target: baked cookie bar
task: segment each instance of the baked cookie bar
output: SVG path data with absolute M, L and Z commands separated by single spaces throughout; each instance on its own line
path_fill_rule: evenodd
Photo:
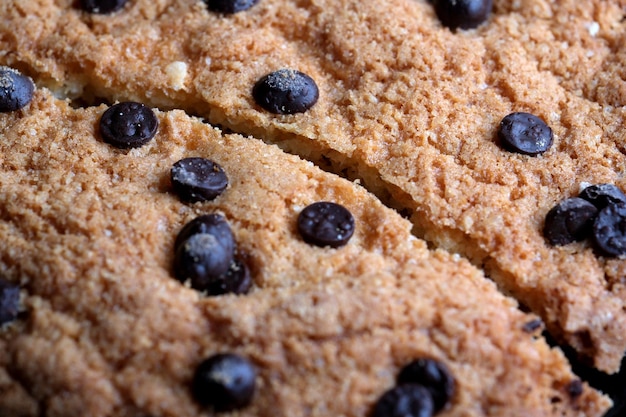
M 19 73 L 8 71 L 9 98 L 33 94 L 32 100 L 7 100 L 14 104 L 0 113 L 0 320 L 0 416 L 202 416 L 236 409 L 241 416 L 348 416 L 387 415 L 407 403 L 419 416 L 601 416 L 611 401 L 576 378 L 560 350 L 550 348 L 539 334 L 542 321 L 522 312 L 468 261 L 440 250 L 431 251 L 410 233 L 410 224 L 359 186 L 260 141 L 220 131 L 178 110 L 165 113 L 131 101 L 78 109 L 42 90 L 26 89 Z M 230 249 L 228 271 L 212 273 Z
M 161 108 L 180 108 L 229 129 L 266 140 L 347 177 L 361 179 L 366 188 L 411 218 L 415 233 L 438 247 L 468 258 L 498 284 L 499 288 L 541 316 L 550 332 L 592 360 L 597 368 L 614 373 L 626 349 L 626 291 L 622 256 L 600 253 L 587 241 L 555 246 L 542 235 L 547 213 L 563 199 L 576 196 L 584 184 L 612 184 L 624 189 L 624 67 L 624 1 L 496 0 L 484 23 L 473 29 L 450 29 L 441 23 L 431 1 L 420 0 L 356 1 L 311 0 L 307 1 L 266 0 L 241 3 L 240 10 L 215 9 L 215 5 L 229 2 L 129 0 L 114 11 L 95 13 L 70 0 L 8 1 L 1 4 L 0 62 L 18 67 L 61 96 L 93 101 L 137 100 Z M 497 135 L 504 117 L 513 114 L 535 116 L 550 134 L 542 139 L 542 148 L 522 149 Z M 301 88 L 313 88 L 292 108 L 279 103 L 286 90 L 274 94 L 255 86 L 269 74 L 308 76 Z M 274 107 L 264 102 L 263 93 L 279 101 Z M 276 78 L 268 83 L 280 87 Z

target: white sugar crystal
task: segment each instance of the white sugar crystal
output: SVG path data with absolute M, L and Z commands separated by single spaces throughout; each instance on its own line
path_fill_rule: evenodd
M 169 79 L 171 85 L 175 90 L 179 90 L 185 87 L 184 86 L 185 80 L 187 76 L 187 64 L 183 62 L 179 61 L 175 61 L 170 64 L 166 67 L 166 74 Z
M 595 37 L 599 32 L 600 27 L 598 23 L 594 21 L 585 25 L 585 26 L 588 31 L 590 35 Z

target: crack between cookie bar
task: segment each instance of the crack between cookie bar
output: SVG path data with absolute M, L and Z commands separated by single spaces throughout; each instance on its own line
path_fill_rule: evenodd
M 145 74 L 159 75 L 159 70 L 140 73 L 144 76 L 128 87 L 128 77 L 133 71 L 119 78 L 110 73 L 119 62 L 113 61 L 108 65 L 96 66 L 88 55 L 77 55 L 70 59 L 70 70 L 82 75 L 73 77 L 72 81 L 81 85 L 73 89 L 86 100 L 100 96 L 106 97 L 110 100 L 129 99 L 143 101 L 152 106 L 162 108 L 184 107 L 188 113 L 206 115 L 212 123 L 263 139 L 267 142 L 276 143 L 285 150 L 298 155 L 342 176 L 353 179 L 362 178 L 362 184 L 387 204 L 398 209 L 406 215 L 412 215 L 416 234 L 434 242 L 433 247 L 442 247 L 453 252 L 458 252 L 473 260 L 475 264 L 481 266 L 489 261 L 497 261 L 488 249 L 482 249 L 475 243 L 485 243 L 464 233 L 472 228 L 456 229 L 451 217 L 446 224 L 434 224 L 437 220 L 437 213 L 429 212 L 429 195 L 408 189 L 401 191 L 393 182 L 392 174 L 371 168 L 376 163 L 365 160 L 360 162 L 361 155 L 354 155 L 355 149 L 367 142 L 349 143 L 355 136 L 347 130 L 341 146 L 330 152 L 321 148 L 316 139 L 316 133 L 320 133 L 320 139 L 325 140 L 333 138 L 335 131 L 319 132 L 321 126 L 309 126 L 306 117 L 324 116 L 348 126 L 353 120 L 351 111 L 358 112 L 358 105 L 371 112 L 363 115 L 361 122 L 386 122 L 377 118 L 379 106 L 369 106 L 367 100 L 399 100 L 396 116 L 406 114 L 423 115 L 425 125 L 433 124 L 429 105 L 413 107 L 407 106 L 405 95 L 398 94 L 402 88 L 409 89 L 410 73 L 404 73 L 407 67 L 418 65 L 423 69 L 429 71 L 436 67 L 431 61 L 423 60 L 416 56 L 407 61 L 407 57 L 399 59 L 397 46 L 403 44 L 392 35 L 381 38 L 389 48 L 380 51 L 393 55 L 393 61 L 363 62 L 357 51 L 346 48 L 333 25 L 337 23 L 327 15 L 324 24 L 320 23 L 322 8 L 317 4 L 309 14 L 306 9 L 292 12 L 304 23 L 305 18 L 311 18 L 314 30 L 310 33 L 306 31 L 285 32 L 274 26 L 264 34 L 284 45 L 293 47 L 295 55 L 301 58 L 314 58 L 311 62 L 299 61 L 316 75 L 327 80 L 338 78 L 337 84 L 328 84 L 324 95 L 329 99 L 321 101 L 311 114 L 304 116 L 303 123 L 290 124 L 290 119 L 285 118 L 285 122 L 279 119 L 265 120 L 257 114 L 250 99 L 243 93 L 236 103 L 229 100 L 232 94 L 226 90 L 220 95 L 221 90 L 209 82 L 214 77 L 219 82 L 221 73 L 240 69 L 236 65 L 242 63 L 236 59 L 225 59 L 221 61 L 198 45 L 193 45 L 200 57 L 213 57 L 212 64 L 207 63 L 208 69 L 204 67 L 204 60 L 193 62 L 191 46 L 187 45 L 173 59 L 191 63 L 189 69 L 187 89 L 178 90 L 171 83 L 159 84 L 161 88 L 146 88 L 150 85 Z M 467 161 L 457 157 L 459 138 L 451 138 L 443 131 L 433 131 L 433 140 L 440 141 L 433 153 L 452 160 L 471 176 L 472 181 L 481 182 L 481 173 L 471 171 L 476 160 Z M 444 103 L 457 99 L 456 83 L 439 84 L 441 96 L 426 95 L 429 100 L 441 99 Z M 241 32 L 231 40 L 241 43 L 242 59 L 260 42 L 255 35 L 254 42 L 248 33 Z M 463 60 L 451 57 L 442 63 L 443 75 L 447 77 L 464 68 Z M 132 46 L 128 57 L 124 48 L 117 49 L 112 43 L 112 48 L 128 58 L 125 63 L 129 68 L 142 69 L 134 66 L 145 58 L 139 50 L 135 59 Z M 510 101 L 522 106 L 535 98 L 527 94 L 528 86 L 522 92 L 511 89 Z M 369 28 L 383 27 L 386 15 L 378 22 L 378 14 L 365 15 L 369 20 L 363 28 L 365 35 L 370 36 Z M 382 134 L 390 134 L 396 141 L 403 141 L 402 125 L 385 125 Z M 331 58 L 318 56 L 307 47 L 308 42 L 317 52 L 325 45 L 318 44 L 317 35 L 325 35 L 328 39 L 321 38 L 335 47 L 322 48 Z M 512 48 L 503 48 L 499 59 L 505 67 L 508 59 L 515 60 L 517 55 L 509 53 Z M 455 49 L 453 55 L 466 58 L 471 45 L 481 49 L 481 42 L 475 42 L 466 48 Z M 350 110 L 350 94 L 358 95 L 361 90 L 372 92 L 365 96 L 363 104 L 355 100 Z M 494 94 L 485 97 L 499 102 L 506 95 L 494 88 Z M 366 123 L 356 129 L 355 135 L 366 135 L 370 125 Z M 293 62 L 280 55 L 271 59 L 271 64 Z M 343 64 L 350 69 L 345 79 L 338 75 L 337 71 Z M 349 91 L 343 96 L 332 95 L 335 89 Z M 492 126 L 498 115 L 493 115 L 493 121 L 484 120 L 484 126 Z M 389 118 L 389 122 L 410 122 L 402 118 Z M 433 47 L 441 45 L 441 39 L 432 38 Z M 367 88 L 365 79 L 370 80 L 375 88 Z M 425 87 L 416 92 L 426 94 L 431 91 Z M 256 122 L 245 124 L 248 117 L 256 118 Z M 132 35 L 124 45 L 134 45 Z M 259 47 L 258 52 L 262 55 L 270 53 Z M 419 181 L 408 178 L 415 183 L 408 186 L 420 186 Z M 448 203 L 440 196 L 434 196 L 439 198 L 439 204 Z M 477 66 L 479 59 L 466 61 Z M 414 27 L 401 19 L 405 24 L 404 29 Z M 526 167 L 521 167 L 517 175 L 523 174 Z M 47 71 L 54 73 L 56 66 L 51 66 Z M 372 146 L 385 146 L 382 140 Z M 241 84 L 236 84 L 236 91 L 240 93 Z M 508 77 L 505 70 L 502 75 L 505 79 L 517 77 Z M 32 74 L 42 72 L 33 67 Z M 386 71 L 385 67 L 392 68 L 391 75 Z M 452 139 L 448 147 L 445 143 L 446 139 Z M 336 105 L 327 108 L 329 101 Z M 46 76 L 54 79 L 58 74 Z M 68 78 L 62 73 L 59 79 Z M 327 117 L 325 110 L 332 110 Z M 112 34 L 120 29 L 114 27 Z M 504 284 L 518 285 L 508 281 Z M 395 4 L 399 8 L 407 5 Z M 440 165 L 444 171 L 447 165 Z M 416 12 L 412 8 L 406 12 Z M 455 250 L 457 245 L 463 250 Z M 394 126 L 400 133 L 393 131 Z M 335 66 L 335 61 L 342 63 Z M 375 120 L 366 119 L 373 116 Z M 385 31 L 374 31 L 379 34 Z M 483 31 L 488 32 L 489 26 Z M 153 32 L 146 31 L 144 35 Z M 322 71 L 317 71 L 322 65 Z M 501 107 L 494 107 L 501 111 Z
M 114 261 L 111 266 L 106 263 L 106 259 L 98 259 L 96 263 L 89 261 L 90 262 L 85 261 L 85 264 L 79 263 L 85 267 L 87 273 L 76 273 L 76 271 L 72 274 L 65 274 L 63 266 L 59 264 L 56 270 L 60 273 L 54 275 L 62 276 L 67 275 L 78 277 L 89 277 L 93 279 L 86 279 L 88 280 L 78 279 L 72 279 L 67 281 L 74 287 L 78 285 L 87 285 L 92 289 L 95 296 L 101 301 L 105 295 L 108 299 L 109 290 L 114 291 L 109 284 L 111 278 L 118 277 L 124 277 L 128 272 L 126 267 L 123 272 L 117 270 L 113 277 L 109 274 L 104 274 L 98 280 L 97 276 L 89 276 L 87 272 L 92 271 L 97 274 L 103 273 L 102 271 L 106 272 L 108 267 L 112 267 L 116 266 Z M 195 130 L 179 130 L 176 128 L 175 119 L 184 117 L 183 116 L 182 112 L 173 112 L 167 115 L 163 115 L 162 134 L 170 137 L 171 141 L 164 141 L 158 140 L 154 142 L 154 145 L 161 145 L 165 146 L 174 142 L 179 142 L 180 145 L 184 144 L 188 146 L 190 151 L 194 149 L 194 140 L 199 141 L 203 140 L 198 138 L 203 136 L 201 135 L 194 135 Z M 253 143 L 249 143 L 244 139 L 239 137 L 235 138 L 234 137 L 226 138 L 222 137 L 217 139 L 216 146 L 223 146 L 223 142 L 233 141 L 246 146 L 255 146 L 259 150 L 255 153 L 258 154 L 265 148 L 273 150 L 267 153 L 267 158 L 263 161 L 259 161 L 258 166 L 265 166 L 263 162 L 270 163 L 276 160 L 277 155 L 281 155 L 274 146 L 268 147 L 262 146 L 261 142 L 254 139 L 247 139 Z M 434 277 L 439 276 L 447 276 L 451 279 L 457 279 L 465 284 L 470 285 L 472 282 L 479 287 L 483 286 L 491 288 L 482 294 L 486 296 L 494 296 L 494 300 L 503 300 L 492 287 L 492 286 L 482 279 L 476 271 L 475 281 L 469 276 L 459 276 L 457 275 L 451 276 L 445 273 L 446 268 L 443 268 L 443 272 L 441 275 L 437 274 L 433 274 Z M 159 164 L 150 163 L 147 158 L 150 157 L 161 160 L 162 156 L 167 154 L 163 148 L 160 152 L 153 152 L 151 148 L 147 148 L 143 158 L 134 158 L 130 156 L 131 160 L 139 163 L 140 161 L 155 169 L 156 175 L 150 183 L 159 184 L 161 176 L 157 172 L 165 172 L 165 167 L 169 167 L 171 164 L 166 164 L 161 168 L 154 168 Z M 141 198 L 145 197 L 147 206 L 145 207 L 152 207 L 155 198 L 163 199 L 168 201 L 168 204 L 173 202 L 167 195 L 163 194 L 163 190 L 158 187 L 147 187 L 156 194 L 145 193 L 145 186 L 140 186 L 141 191 L 135 194 Z M 145 287 L 141 287 L 142 291 L 139 291 L 138 294 L 144 294 L 141 296 L 151 298 L 147 295 L 153 294 L 154 285 L 159 284 L 155 278 L 149 271 L 141 269 L 146 275 L 146 279 L 134 280 L 132 281 L 143 282 L 150 286 Z M 115 354 L 107 355 L 107 362 L 111 362 L 115 366 L 122 366 L 131 365 L 127 361 L 128 356 L 124 355 L 119 357 Z M 518 331 L 508 332 L 500 332 L 494 333 L 496 336 L 496 340 L 499 340 L 497 335 L 506 335 L 512 333 L 520 337 L 518 340 L 524 340 L 528 341 L 527 337 L 531 337 L 527 334 L 520 334 L 520 330 L 521 324 L 510 327 L 506 326 L 508 328 L 516 329 Z M 319 190 L 319 193 L 314 193 L 317 195 L 327 195 L 332 197 L 334 195 L 330 190 L 331 187 L 327 185 L 323 187 L 319 184 L 315 184 L 310 187 L 309 190 Z M 393 218 L 392 213 L 387 210 L 382 210 L 382 207 L 378 203 L 371 199 L 374 205 L 379 208 L 375 213 L 379 219 L 385 219 L 386 217 Z M 101 146 L 105 156 L 107 157 L 100 158 L 102 163 L 109 163 L 115 164 L 117 163 L 110 158 L 114 158 L 115 153 L 108 153 L 109 149 L 105 146 Z M 104 253 L 112 254 L 111 259 L 122 258 L 114 255 L 117 253 L 113 246 L 109 246 L 103 242 L 102 245 L 96 245 L 96 247 L 101 247 Z M 101 319 L 92 311 L 86 311 L 85 318 L 95 324 L 102 324 Z M 492 329 L 491 326 L 481 326 L 482 320 L 478 319 L 475 321 L 470 320 L 468 321 L 470 329 L 475 324 L 480 329 L 484 331 Z M 167 298 L 168 301 L 173 294 L 172 289 L 176 290 L 176 285 L 168 279 L 163 283 L 168 284 L 172 284 L 172 288 L 168 287 L 162 288 L 167 291 Z M 158 314 L 154 314 L 154 310 L 150 310 L 146 309 L 152 304 L 148 303 L 142 305 L 142 311 L 146 312 L 153 311 L 153 314 L 147 314 L 145 318 L 153 318 L 158 317 Z M 33 265 L 29 268 L 30 272 L 28 273 L 35 277 L 39 270 L 38 267 L 40 260 L 38 262 L 32 261 Z M 92 118 L 89 120 L 96 120 L 99 109 L 92 109 L 94 108 L 76 112 L 79 113 L 83 112 L 90 113 Z M 446 312 L 446 316 L 453 322 L 457 322 L 452 316 L 450 310 L 455 306 L 447 305 L 442 310 Z M 255 175 L 254 177 L 256 181 L 260 181 L 261 184 L 265 184 L 265 187 L 269 187 L 268 182 L 262 180 L 267 179 L 267 175 Z M 415 309 L 411 301 L 415 299 L 414 297 L 410 297 L 407 303 L 409 309 L 403 311 L 406 312 L 411 311 L 417 314 L 419 310 Z M 370 201 L 370 197 L 364 192 L 357 190 L 358 195 L 361 197 L 359 201 Z M 124 285 L 118 285 L 117 287 L 120 292 L 116 292 L 117 295 L 111 299 L 117 299 L 121 296 L 123 297 L 125 293 L 123 290 Z M 502 312 L 509 311 L 496 302 L 494 302 L 491 306 L 491 307 Z M 448 296 L 444 291 L 434 291 L 431 293 L 435 296 L 440 296 L 447 300 Z M 204 334 L 205 326 L 198 326 L 194 331 L 194 335 L 200 334 L 200 335 Z M 101 145 L 98 141 L 84 140 L 83 146 L 90 144 L 94 146 Z M 49 258 L 46 258 L 46 263 L 52 264 L 56 264 L 55 258 L 59 259 L 52 254 Z M 233 150 L 229 154 L 236 158 L 239 154 L 238 150 L 242 148 L 228 148 Z M 85 245 L 77 243 L 70 247 L 75 247 L 80 254 Z M 435 280 L 426 280 L 429 282 L 437 281 L 444 287 L 450 283 L 448 281 L 433 279 Z M 203 129 L 207 126 L 203 126 L 196 122 L 194 124 L 200 131 L 209 130 L 213 133 L 212 129 Z M 102 169 L 101 175 L 106 178 L 112 173 L 106 169 Z M 110 344 L 106 343 L 108 337 L 97 338 L 105 346 L 110 346 Z M 401 251 L 397 244 L 392 246 L 393 253 L 400 253 Z M 462 301 L 464 291 L 459 291 L 456 295 L 461 303 Z M 75 259 L 81 257 L 72 256 L 69 252 L 63 257 L 67 259 Z M 137 167 L 142 176 L 147 175 L 148 170 Z M 328 176 L 327 178 L 333 178 L 331 182 L 337 182 L 346 183 L 333 176 Z M 72 144 L 65 139 L 63 140 L 59 140 L 59 143 L 69 146 Z M 297 158 L 284 156 L 286 161 L 292 161 L 296 163 Z M 129 222 L 121 222 L 128 224 L 143 224 L 143 221 L 131 221 Z M 251 301 L 251 297 L 242 298 L 242 303 L 247 304 Z M 283 163 L 280 175 L 285 175 L 285 170 L 289 172 L 289 168 L 285 168 Z M 59 164 L 63 167 L 69 166 L 66 158 Z M 512 309 L 514 309 L 514 303 L 510 300 L 505 304 Z M 158 336 L 159 332 L 155 333 L 156 329 L 149 326 L 151 334 Z M 139 344 L 133 343 L 138 348 L 143 345 L 143 339 L 138 339 Z M 403 228 L 402 230 L 408 231 L 408 223 L 402 222 Z M 130 184 L 136 184 L 135 180 L 123 185 L 126 190 Z M 113 306 L 118 309 L 121 308 L 123 303 L 115 303 Z M 133 198 L 134 203 L 129 203 L 132 207 L 136 206 L 138 202 L 136 198 Z M 61 241 L 63 247 L 66 247 L 69 242 L 64 239 Z M 138 329 L 137 321 L 133 320 L 132 324 L 134 329 Z M 471 340 L 477 340 L 477 335 L 475 331 L 471 336 Z M 409 238 L 408 233 L 404 234 L 406 240 L 410 242 L 415 240 Z M 490 343 L 478 343 L 478 345 L 485 347 L 490 346 Z M 455 340 L 456 331 L 453 330 L 450 337 Z M 94 288 L 93 285 L 93 284 L 102 283 L 102 289 L 99 289 L 97 285 Z M 478 308 L 468 308 L 467 311 L 480 311 Z M 120 217 L 113 215 L 115 216 L 105 216 L 110 219 L 117 219 Z M 230 191 L 236 191 L 242 189 L 242 187 L 235 187 Z M 171 209 L 164 211 L 171 212 L 177 212 L 181 214 L 178 210 Z M 34 253 L 44 253 L 45 251 L 40 248 Z M 125 308 L 131 308 L 135 305 L 134 301 Z M 138 176 L 129 174 L 127 178 L 135 178 Z M 145 237 L 138 237 L 138 241 L 141 242 L 146 238 Z M 372 263 L 370 258 L 367 266 L 372 268 Z M 322 189 L 328 190 L 328 194 L 322 194 Z M 116 191 L 113 186 L 110 190 L 111 194 Z M 101 354 L 105 355 L 110 352 L 103 350 Z M 407 315 L 401 312 L 398 316 L 404 317 Z M 85 162 L 85 158 L 79 157 L 81 162 Z M 178 340 L 187 340 L 185 336 L 184 338 L 175 338 Z M 231 161 L 233 166 L 237 166 L 235 161 Z M 119 249 L 125 252 L 129 249 L 120 248 Z M 445 256 L 445 262 L 449 261 L 449 257 Z M 87 126 L 93 126 L 93 123 L 86 123 Z M 132 367 L 129 366 L 128 372 L 132 372 Z M 159 252 L 161 251 L 146 251 L 150 253 Z M 300 183 L 300 181 L 291 181 L 291 183 Z M 249 193 L 242 193 L 241 197 L 243 197 Z M 381 236 L 386 236 L 381 229 Z M 153 306 L 158 309 L 158 302 Z M 151 320 L 148 322 L 152 323 L 159 320 Z M 125 166 L 126 164 L 113 165 L 116 166 Z M 112 199 L 113 198 L 102 197 L 106 200 Z M 367 311 L 373 311 L 373 308 L 368 308 Z M 183 369 L 191 368 L 186 366 L 182 366 Z M 163 272 L 161 267 L 156 270 Z M 64 297 L 68 296 L 68 292 L 65 292 Z M 156 240 L 162 242 L 162 237 Z M 399 259 L 398 264 L 404 264 Z M 413 247 L 413 254 L 417 248 Z M 188 349 L 195 349 L 192 345 Z M 131 300 L 136 300 L 135 297 L 131 297 Z M 351 314 L 347 314 L 346 317 L 351 317 Z M 87 346 L 88 347 L 87 351 L 91 350 L 91 347 Z M 238 315 L 234 314 L 230 316 L 236 317 Z M 149 217 L 148 210 L 145 214 Z M 443 251 L 441 251 L 440 256 L 443 256 Z M 237 198 L 237 201 L 241 201 L 241 198 Z M 420 247 L 424 246 L 420 241 Z M 137 257 L 131 255 L 131 259 Z M 415 280 L 420 279 L 416 275 Z M 356 331 L 355 335 L 361 334 Z M 409 332 L 408 333 L 414 334 L 417 332 Z M 105 186 L 106 191 L 110 189 Z M 367 323 L 372 323 L 371 321 L 367 320 Z M 214 151 L 209 153 L 214 155 Z M 164 264 L 159 261 L 159 265 Z M 45 294 L 45 289 L 41 291 Z M 94 340 L 90 336 L 88 339 Z M 129 338 L 128 343 L 132 342 Z M 138 354 L 137 359 L 141 358 Z M 188 354 L 185 358 L 189 359 Z M 347 185 L 345 185 L 348 188 L 352 188 Z M 74 200 L 70 199 L 70 201 L 76 202 Z M 353 264 L 352 262 L 348 262 L 348 264 Z M 393 299 L 395 300 L 399 297 L 395 297 Z M 312 165 L 306 164 L 307 167 Z M 170 232 L 165 235 L 169 236 Z M 171 238 L 167 238 L 169 243 L 170 239 Z M 375 239 L 378 243 L 379 239 Z M 413 282 L 413 278 L 409 281 Z M 76 295 L 80 295 L 77 291 Z M 473 296 L 469 298 L 475 299 Z M 84 313 L 80 313 L 81 317 Z M 487 320 L 487 324 L 491 321 Z M 46 328 L 49 326 L 41 326 Z M 98 335 L 92 334 L 92 336 L 96 336 Z M 449 264 L 454 266 L 454 263 Z M 377 284 L 377 291 L 379 287 Z M 353 333 L 348 332 L 349 335 Z M 136 349 L 134 346 L 132 350 Z M 57 160 L 60 158 L 54 158 Z M 284 230 L 282 227 L 280 230 Z M 435 273 L 438 271 L 432 271 Z M 259 336 L 263 336 L 261 333 Z M 471 270 L 474 271 L 473 267 Z M 96 279 L 92 281 L 95 277 Z M 468 278 L 467 280 L 463 278 Z M 354 298 L 359 299 L 359 297 Z
M 429 242 L 432 248 L 440 248 L 453 253 L 457 253 L 467 258 L 475 265 L 484 270 L 485 264 L 494 265 L 498 262 L 468 235 L 462 231 L 451 227 L 442 227 L 431 222 L 419 206 L 429 203 L 416 201 L 410 194 L 381 176 L 377 169 L 369 166 L 355 154 L 342 153 L 336 150 L 324 149 L 318 141 L 297 134 L 281 131 L 280 127 L 267 126 L 261 127 L 243 123 L 239 118 L 234 120 L 219 108 L 203 102 L 191 94 L 185 102 L 184 110 L 189 114 L 205 115 L 208 122 L 224 130 L 231 131 L 261 139 L 267 143 L 275 144 L 285 151 L 312 162 L 324 170 L 357 182 L 379 198 L 387 206 L 395 209 L 405 216 L 410 218 L 414 226 L 413 233 Z M 87 80 L 80 88 L 82 92 L 78 105 L 87 105 L 99 101 L 98 97 L 118 98 L 115 92 L 107 87 L 102 87 L 98 90 L 92 87 L 95 83 Z M 156 94 L 149 97 L 150 105 L 159 107 L 166 110 L 174 108 L 177 99 Z M 501 291 L 519 298 L 521 293 L 520 289 L 506 286 L 507 283 L 512 283 L 516 280 L 498 279 Z M 486 271 L 489 276 L 502 278 L 508 274 L 495 266 Z M 571 338 L 570 343 L 579 346 L 578 335 L 586 329 L 578 329 L 570 334 Z M 125 97 L 124 99 L 142 100 L 141 97 Z M 593 353 L 593 349 L 586 348 L 584 353 Z M 482 179 L 471 175 L 479 183 Z M 542 305 L 536 312 L 544 310 Z M 524 304 L 531 304 L 524 300 Z
M 410 219 L 413 225 L 412 233 L 417 237 L 426 241 L 431 247 L 460 255 L 485 272 L 486 277 L 494 279 L 500 291 L 521 301 L 546 320 L 548 329 L 556 339 L 576 347 L 580 355 L 591 358 L 602 350 L 599 346 L 602 342 L 600 337 L 592 338 L 586 327 L 567 330 L 568 323 L 566 318 L 555 316 L 555 311 L 561 311 L 561 306 L 531 295 L 532 287 L 526 289 L 518 283 L 511 273 L 499 267 L 498 260 L 466 233 L 457 228 L 435 225 L 419 207 L 426 202 L 416 201 L 411 195 L 389 181 L 385 181 L 377 170 L 357 160 L 333 150 L 324 149 L 314 140 L 272 131 L 269 136 L 264 132 L 235 124 L 214 110 L 211 114 L 211 120 L 221 125 L 229 125 L 232 130 L 260 138 L 266 142 L 277 145 L 286 152 L 297 155 L 314 163 L 324 170 L 355 181 L 377 197 L 387 206 L 394 209 Z M 595 365 L 606 370 L 612 367 L 605 363 Z M 585 343 L 581 342 L 581 334 L 586 334 Z M 517 285 L 506 285 L 513 282 Z M 616 331 L 606 328 L 605 331 Z

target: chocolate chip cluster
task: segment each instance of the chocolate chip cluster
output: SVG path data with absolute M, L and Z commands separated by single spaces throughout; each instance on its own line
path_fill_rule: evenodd
M 404 416 L 429 417 L 445 409 L 455 392 L 455 381 L 446 365 L 440 361 L 430 358 L 419 358 L 404 366 L 398 376 L 396 386 L 383 394 L 375 405 L 373 412 L 373 417 Z
M 544 236 L 550 244 L 559 246 L 591 238 L 594 247 L 600 255 L 611 257 L 618 257 L 626 254 L 626 196 L 623 191 L 613 184 L 597 184 L 586 187 L 577 197 L 568 198 L 560 202 L 547 213 L 543 231 Z
M 244 294 L 250 289 L 252 282 L 248 267 L 237 254 L 235 240 L 230 227 L 225 218 L 218 214 L 208 214 L 197 217 L 182 228 L 177 237 L 174 246 L 175 255 L 174 272 L 177 279 L 182 282 L 189 282 L 192 288 L 205 292 L 209 295 L 219 295 L 229 293 Z

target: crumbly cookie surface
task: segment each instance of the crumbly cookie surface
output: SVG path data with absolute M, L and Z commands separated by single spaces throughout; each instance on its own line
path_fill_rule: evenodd
M 367 187 L 389 203 L 411 214 L 416 233 L 441 248 L 463 255 L 484 269 L 500 286 L 542 317 L 550 331 L 592 359 L 599 369 L 616 372 L 626 347 L 625 291 L 621 273 L 624 261 L 599 257 L 584 242 L 552 248 L 540 233 L 546 213 L 561 199 L 575 195 L 582 183 L 614 183 L 624 188 L 624 64 L 622 48 L 625 34 L 623 1 L 495 1 L 492 16 L 479 29 L 452 32 L 440 25 L 428 1 L 392 0 L 381 8 L 378 2 L 299 1 L 265 0 L 242 13 L 226 16 L 209 12 L 201 1 L 134 1 L 112 16 L 90 16 L 72 7 L 70 1 L 4 2 L 0 32 L 1 60 L 22 69 L 59 94 L 86 98 L 136 99 L 154 106 L 182 108 L 232 130 L 259 137 L 348 176 L 361 178 Z M 261 76 L 282 67 L 299 69 L 317 81 L 321 99 L 304 114 L 277 116 L 262 110 L 253 100 L 250 89 Z M 511 111 L 526 111 L 543 118 L 555 132 L 554 146 L 538 158 L 502 151 L 495 138 L 498 122 Z
M 258 391 L 251 406 L 237 415 L 330 415 L 365 416 L 382 393 L 394 384 L 398 369 L 415 357 L 433 357 L 446 363 L 459 386 L 450 406 L 441 415 L 486 416 L 535 415 L 600 416 L 610 402 L 584 383 L 581 393 L 572 396 L 570 386 L 580 384 L 559 350 L 550 348 L 527 324 L 535 318 L 522 313 L 467 261 L 440 251 L 432 251 L 409 233 L 411 225 L 355 184 L 323 172 L 308 163 L 254 139 L 225 134 L 179 111 L 157 112 L 160 128 L 151 143 L 129 151 L 118 150 L 102 141 L 96 130 L 105 106 L 76 109 L 40 90 L 31 104 L 17 112 L 0 115 L 0 149 L 2 172 L 0 179 L 0 248 L 2 275 L 22 288 L 23 315 L 0 331 L 0 414 L 15 416 L 195 416 L 211 414 L 191 400 L 190 381 L 195 367 L 206 355 L 229 350 L 249 357 L 258 368 Z M 188 220 L 205 213 L 222 213 L 230 222 L 239 247 L 252 271 L 254 283 L 250 294 L 207 297 L 172 278 L 174 236 Z M 295 230 L 295 218 L 303 206 L 319 200 L 337 201 L 351 210 L 357 222 L 356 234 L 346 246 L 336 249 L 314 247 L 302 241 Z M 168 177 L 172 163 L 185 156 L 208 156 L 223 166 L 231 184 L 214 202 L 183 204 L 172 192 Z

